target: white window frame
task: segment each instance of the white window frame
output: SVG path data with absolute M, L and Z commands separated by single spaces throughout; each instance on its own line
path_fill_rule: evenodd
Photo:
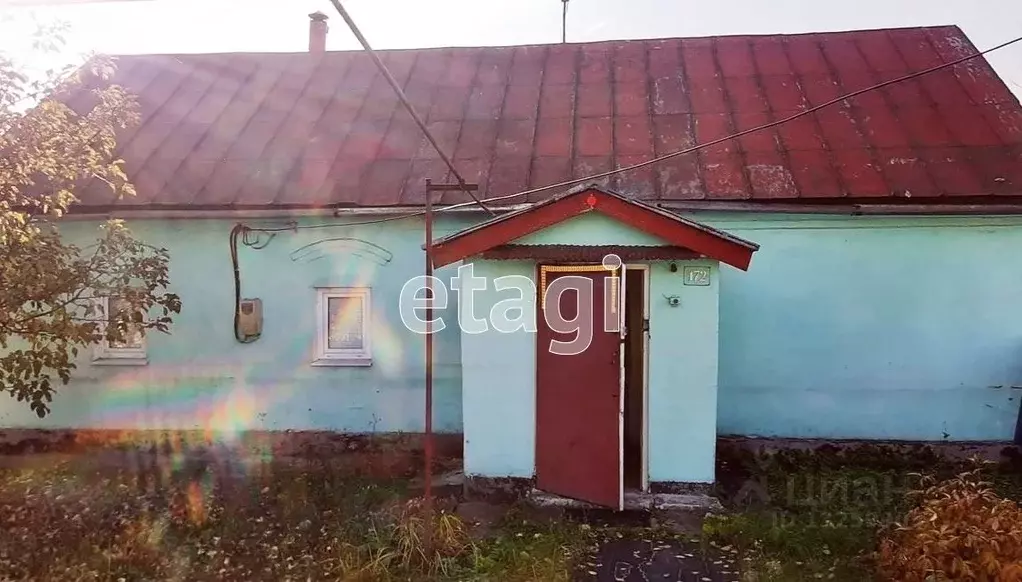
M 105 337 L 93 348 L 93 364 L 134 365 L 144 365 L 148 363 L 147 356 L 147 343 L 144 333 L 141 338 L 141 345 L 137 347 L 112 347 Z M 105 334 L 105 327 L 110 315 L 110 297 L 97 297 L 93 299 L 94 306 L 99 309 L 101 316 L 100 333 Z
M 370 366 L 372 362 L 371 341 L 371 290 L 367 287 L 323 287 L 317 289 L 315 358 L 312 365 L 321 366 Z M 359 298 L 362 302 L 362 327 L 363 349 L 330 349 L 328 340 L 329 336 L 329 302 L 330 298 Z

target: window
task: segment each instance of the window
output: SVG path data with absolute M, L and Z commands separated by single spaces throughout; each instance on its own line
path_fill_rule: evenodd
M 368 288 L 325 288 L 318 290 L 317 317 L 316 365 L 332 365 L 336 366 L 355 365 L 371 365 L 370 334 L 370 294 Z
M 137 327 L 131 326 L 121 341 L 109 341 L 104 338 L 94 349 L 94 362 L 99 363 L 136 364 L 146 364 L 146 348 L 144 336 Z M 104 322 L 110 321 L 110 316 L 120 313 L 129 308 L 127 302 L 114 298 L 102 297 L 95 300 L 97 310 L 95 315 Z M 101 333 L 105 333 L 105 329 L 101 329 Z

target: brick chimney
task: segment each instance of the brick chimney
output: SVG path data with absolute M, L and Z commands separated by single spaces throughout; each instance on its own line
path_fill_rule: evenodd
M 326 46 L 326 37 L 328 30 L 327 19 L 327 15 L 319 11 L 309 14 L 310 21 L 309 36 L 309 51 L 313 53 L 321 53 L 325 52 Z

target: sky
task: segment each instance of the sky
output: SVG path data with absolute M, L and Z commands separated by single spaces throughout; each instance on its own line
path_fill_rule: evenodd
M 1022 2 L 1015 0 L 859 0 L 855 2 L 832 2 L 825 0 L 741 0 L 698 2 L 679 0 L 569 0 L 568 41 L 578 41 L 737 34 L 790 33 L 889 27 L 958 24 L 981 50 L 1022 34 Z M 287 52 L 308 50 L 308 14 L 319 9 L 331 17 L 327 50 L 355 49 L 359 45 L 328 0 L 130 0 L 110 1 L 62 0 L 47 6 L 48 0 L 0 0 L 1 11 L 18 17 L 0 25 L 0 49 L 10 49 L 15 39 L 29 29 L 26 19 L 30 14 L 43 22 L 59 18 L 69 23 L 69 55 L 89 51 L 113 54 L 221 52 Z M 374 48 L 404 48 L 450 46 L 488 46 L 559 42 L 561 33 L 561 0 L 342 0 Z M 1022 96 L 1022 44 L 988 56 L 994 67 L 1016 93 Z

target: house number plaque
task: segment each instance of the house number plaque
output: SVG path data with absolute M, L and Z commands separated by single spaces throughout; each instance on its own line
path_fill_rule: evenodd
M 706 286 L 710 285 L 710 268 L 698 266 L 699 267 L 685 267 L 683 273 L 683 281 L 684 285 L 693 286 Z

